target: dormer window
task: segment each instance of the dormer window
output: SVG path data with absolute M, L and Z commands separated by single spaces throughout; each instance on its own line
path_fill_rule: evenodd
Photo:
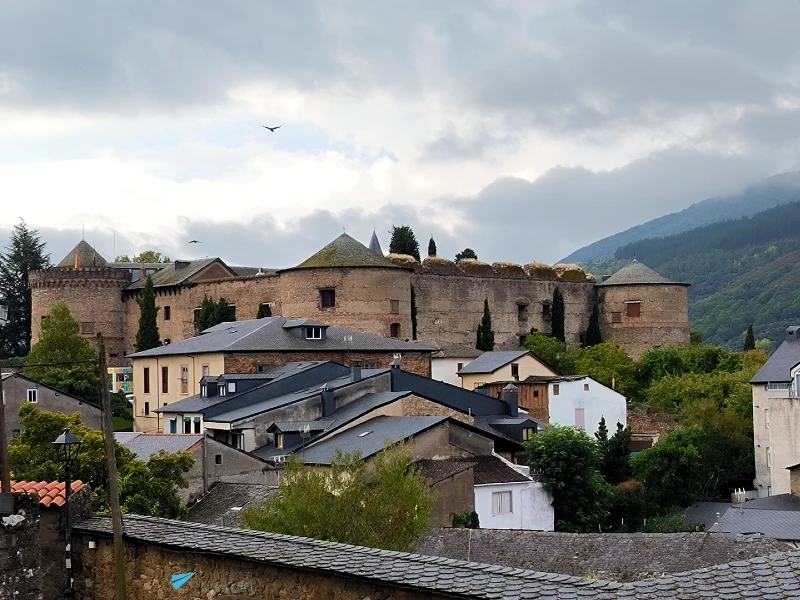
M 208 391 L 207 384 L 206 386 L 205 384 L 201 386 L 201 396 L 203 397 L 207 397 L 208 395 Z
M 226 394 L 226 387 L 224 384 L 218 386 L 218 394 L 221 396 L 225 396 Z
M 306 332 L 306 339 L 313 340 L 322 340 L 322 334 L 323 328 L 318 326 L 314 326 L 305 328 Z

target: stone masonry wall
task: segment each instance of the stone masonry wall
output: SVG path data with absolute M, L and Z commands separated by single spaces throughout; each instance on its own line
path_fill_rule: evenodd
M 17 494 L 15 498 L 15 513 L 8 516 L 0 517 L 0 600 L 40 600 L 42 596 L 42 571 L 41 567 L 42 551 L 39 541 L 38 531 L 39 525 L 39 495 Z
M 225 373 L 256 373 L 259 365 L 272 366 L 280 366 L 288 362 L 321 361 L 333 361 L 348 367 L 359 360 L 362 367 L 369 363 L 375 364 L 375 368 L 389 368 L 394 354 L 385 352 L 310 352 L 304 353 L 234 354 L 225 354 Z M 426 377 L 430 377 L 430 353 L 407 353 L 402 353 L 401 368 L 405 371 L 417 374 Z
M 179 553 L 126 541 L 126 566 L 127 592 L 129 600 L 244 597 L 264 599 L 345 600 L 419 600 L 445 598 L 444 595 L 417 592 L 388 584 L 376 584 L 312 570 L 304 570 L 279 567 L 242 559 L 196 554 L 187 551 Z M 75 536 L 76 567 L 76 586 L 78 597 L 87 600 L 115 600 L 113 551 L 111 540 L 104 538 L 97 539 L 97 549 L 88 549 L 88 537 Z M 188 572 L 196 573 L 184 586 L 176 591 L 171 584 L 171 575 Z

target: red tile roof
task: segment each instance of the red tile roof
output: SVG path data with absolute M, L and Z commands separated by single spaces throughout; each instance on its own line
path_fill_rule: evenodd
M 27 493 L 29 494 L 38 493 L 41 505 L 47 507 L 53 505 L 61 507 L 65 504 L 65 486 L 64 482 L 37 482 L 33 481 L 29 482 L 25 481 L 16 482 L 12 481 L 11 486 L 13 493 Z M 78 480 L 71 483 L 71 489 L 73 494 L 83 489 L 84 485 L 82 481 Z

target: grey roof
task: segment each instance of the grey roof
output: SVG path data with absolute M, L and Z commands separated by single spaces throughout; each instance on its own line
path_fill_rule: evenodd
M 79 268 L 96 267 L 104 267 L 108 266 L 107 261 L 90 245 L 86 241 L 82 240 L 55 266 L 58 268 L 74 268 L 76 256 L 78 257 Z
M 190 508 L 186 520 L 192 522 L 219 525 L 230 527 L 241 527 L 242 508 L 252 503 L 258 503 L 264 501 L 277 491 L 278 487 L 256 484 L 218 482 Z
M 742 508 L 747 509 L 774 510 L 791 511 L 800 511 L 800 498 L 790 493 L 786 493 L 756 499 L 748 500 L 741 505 Z
M 778 540 L 800 541 L 800 512 L 796 511 L 752 509 L 744 510 L 736 506 L 731 506 L 722 517 L 720 523 L 713 526 L 710 531 L 740 534 L 759 533 Z
M 583 534 L 516 530 L 464 529 L 447 528 L 435 530 L 428 535 L 419 552 L 426 555 L 502 565 L 516 568 L 614 580 L 636 580 L 671 573 L 676 573 L 769 555 L 790 549 L 789 544 L 760 536 L 742 536 L 700 533 L 646 534 L 591 533 Z M 708 585 L 713 585 L 713 580 L 707 580 Z M 678 597 L 668 594 L 663 597 Z
M 478 358 L 483 352 L 479 350 L 466 346 L 444 344 L 440 344 L 435 341 L 432 343 L 438 350 L 433 356 L 436 358 Z
M 752 383 L 786 382 L 792 382 L 791 370 L 800 363 L 800 339 L 785 339 L 750 381 Z
M 204 258 L 191 261 L 178 261 L 164 264 L 162 269 L 152 274 L 151 277 L 154 287 L 163 287 L 179 285 L 185 283 L 202 270 L 213 263 L 218 263 L 231 273 L 231 278 L 237 274 L 219 258 Z M 133 282 L 125 289 L 136 289 L 143 288 L 146 282 L 146 278 L 141 278 Z M 182 267 L 176 269 L 176 263 Z
M 373 252 L 381 256 L 384 256 L 380 243 L 375 230 L 373 230 L 373 233 L 369 243 L 369 249 Z
M 523 350 L 521 351 L 498 351 L 484 352 L 474 360 L 460 370 L 457 375 L 472 374 L 479 374 L 492 373 L 512 362 L 519 359 L 530 352 Z
M 719 518 L 731 507 L 731 503 L 727 502 L 696 502 L 684 511 L 683 518 L 684 525 L 694 527 L 701 524 L 706 530 L 710 530 Z
M 506 464 L 503 460 L 496 456 L 484 455 L 471 457 L 475 461 L 474 474 L 474 484 L 479 485 L 503 483 L 512 483 L 529 482 L 532 480 Z
M 163 346 L 129 355 L 131 358 L 224 352 L 328 352 L 367 351 L 392 353 L 415 352 L 431 352 L 435 350 L 432 346 L 373 335 L 334 327 L 327 326 L 325 340 L 308 340 L 297 336 L 291 330 L 284 327 L 285 323 L 293 320 L 282 317 L 268 317 L 259 319 L 223 323 L 204 331 L 201 335 Z M 352 338 L 349 342 L 345 340 L 346 335 Z
M 401 268 L 390 261 L 381 254 L 376 253 L 347 234 L 344 233 L 312 256 L 292 269 L 287 270 L 311 268 L 374 267 L 397 269 Z
M 417 460 L 415 464 L 419 466 L 423 475 L 430 480 L 431 484 L 436 484 L 469 469 L 475 468 L 475 462 L 465 458 L 448 458 L 446 459 L 423 459 Z
M 530 571 L 509 567 L 358 547 L 304 538 L 132 515 L 125 515 L 124 522 L 126 540 L 179 550 L 186 554 L 200 553 L 222 557 L 235 557 L 259 563 L 341 577 L 408 589 L 424 594 L 445 595 L 456 598 L 520 600 L 524 598 L 584 598 L 600 600 L 619 598 L 635 598 L 639 599 L 721 597 L 731 600 L 758 597 L 782 599 L 796 598 L 800 587 L 800 553 L 784 552 L 644 581 L 624 584 L 567 575 Z M 74 525 L 74 533 L 111 538 L 112 524 L 110 517 L 93 517 Z M 551 552 L 547 545 L 514 547 L 514 553 L 523 558 L 529 550 Z M 650 553 L 655 552 L 668 557 L 670 552 L 652 541 Z M 485 530 L 453 530 L 464 536 L 480 536 Z M 598 544 L 593 551 L 595 556 L 614 555 Z
M 435 416 L 400 417 L 380 416 L 350 428 L 328 439 L 325 439 L 307 447 L 298 454 L 306 464 L 330 465 L 338 449 L 347 454 L 359 452 L 362 458 L 366 459 L 380 452 L 388 444 L 393 444 L 410 438 L 449 419 L 447 417 Z
M 161 449 L 169 453 L 174 453 L 188 450 L 203 439 L 203 435 L 177 434 L 155 434 L 139 433 L 133 436 L 127 435 L 120 436 L 119 433 L 115 433 L 115 439 L 123 446 L 127 448 L 135 454 L 140 460 L 148 461 L 152 455 L 158 453 Z M 121 432 L 129 434 L 138 432 Z
M 597 282 L 595 286 L 630 285 L 659 284 L 682 285 L 687 286 L 690 284 L 675 282 L 670 280 L 635 259 L 633 259 L 629 264 L 618 271 L 605 281 Z
M 301 432 L 307 427 L 311 431 L 323 431 L 333 424 L 333 420 L 329 418 L 317 419 L 319 420 L 308 421 L 274 422 L 267 431 L 275 429 L 282 432 Z

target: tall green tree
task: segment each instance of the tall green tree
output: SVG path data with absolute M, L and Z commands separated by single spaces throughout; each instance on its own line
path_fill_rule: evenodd
M 29 275 L 31 271 L 43 269 L 50 266 L 49 256 L 45 252 L 45 244 L 41 239 L 38 231 L 31 229 L 22 221 L 13 228 L 9 243 L 0 257 L 0 305 L 7 305 L 9 322 L 4 328 L 0 351 L 3 356 L 25 356 L 30 351 L 31 335 L 31 291 L 29 283 Z
M 483 316 L 478 328 L 478 336 L 476 349 L 484 351 L 490 351 L 494 350 L 495 341 L 492 326 L 491 316 L 488 303 L 488 299 L 485 299 L 484 306 Z
M 128 254 L 120 255 L 115 258 L 115 262 L 121 262 L 144 263 L 152 264 L 159 263 L 168 263 L 172 262 L 170 258 L 162 253 L 151 250 L 145 250 L 131 258 Z
M 629 463 L 630 457 L 630 451 L 631 431 L 618 422 L 616 432 L 609 439 L 605 418 L 601 418 L 598 430 L 595 435 L 602 458 L 601 472 L 606 482 L 612 485 L 616 485 L 628 480 L 631 474 Z
M 477 260 L 478 256 L 474 250 L 470 248 L 465 248 L 464 250 L 456 254 L 455 258 L 455 262 L 457 263 L 464 259 L 472 259 Z
M 151 276 L 148 275 L 142 293 L 135 299 L 140 309 L 140 314 L 138 328 L 135 340 L 135 347 L 137 352 L 148 350 L 160 346 L 161 344 L 157 321 L 158 307 L 156 306 L 154 286 Z
M 544 361 L 560 375 L 572 375 L 577 374 L 577 360 L 581 356 L 581 352 L 576 348 L 537 331 L 533 331 L 530 336 L 528 336 L 524 345 L 524 349 L 530 351 Z
M 595 300 L 592 306 L 592 311 L 585 337 L 585 346 L 590 347 L 594 346 L 602 342 L 602 338 L 600 326 L 600 320 L 599 309 L 597 301 Z
M 63 477 L 63 464 L 51 442 L 68 427 L 82 442 L 77 461 L 73 468 L 73 477 L 89 483 L 93 493 L 93 510 L 101 514 L 109 510 L 108 480 L 104 439 L 101 431 L 87 427 L 81 420 L 79 413 L 68 414 L 47 412 L 30 403 L 24 403 L 19 412 L 23 427 L 20 435 L 9 443 L 9 459 L 14 480 L 53 481 Z M 168 518 L 177 518 L 185 515 L 186 511 L 177 490 L 189 484 L 184 478 L 195 462 L 188 452 L 168 454 L 163 451 L 154 455 L 145 463 L 126 448 L 115 442 L 115 452 L 119 474 L 120 502 L 124 512 Z
M 417 314 L 416 293 L 415 289 L 413 285 L 411 285 L 411 313 L 412 335 L 412 339 L 415 340 L 417 339 Z
M 229 304 L 225 298 L 220 298 L 217 302 L 207 296 L 204 296 L 200 309 L 197 314 L 195 326 L 198 334 L 207 329 L 224 322 L 236 321 L 235 308 Z
M 428 246 L 428 257 L 433 257 L 437 256 L 437 248 L 433 236 L 431 236 Z
M 558 287 L 556 287 L 553 294 L 553 302 L 551 312 L 551 325 L 552 337 L 562 342 L 566 342 L 565 333 L 565 308 L 564 299 L 562 293 Z
M 24 371 L 25 375 L 35 380 L 90 402 L 97 403 L 100 398 L 100 378 L 96 353 L 90 342 L 81 336 L 79 323 L 72 316 L 66 304 L 62 302 L 56 302 L 50 314 L 42 321 L 42 334 L 38 342 L 32 346 Z
M 391 236 L 389 252 L 395 254 L 404 254 L 412 256 L 418 261 L 420 260 L 419 244 L 411 227 L 406 225 L 400 226 L 393 226 L 391 232 Z
M 596 441 L 588 436 L 585 431 L 569 427 L 550 426 L 526 442 L 528 462 L 530 468 L 541 472 L 545 478 L 544 486 L 552 493 L 556 530 L 568 532 L 595 532 L 607 517 L 612 490 L 601 475 L 602 456 Z
M 412 452 L 404 446 L 395 446 L 384 450 L 376 456 L 369 469 L 358 454 L 336 454 L 329 469 L 306 466 L 293 456 L 280 478 L 279 490 L 264 503 L 246 508 L 243 514 L 243 522 L 247 528 L 396 551 L 415 550 L 427 531 L 435 500 L 428 481 L 414 464 Z
M 756 349 L 756 345 L 752 323 L 747 328 L 746 332 L 743 349 L 745 351 L 754 350 Z

